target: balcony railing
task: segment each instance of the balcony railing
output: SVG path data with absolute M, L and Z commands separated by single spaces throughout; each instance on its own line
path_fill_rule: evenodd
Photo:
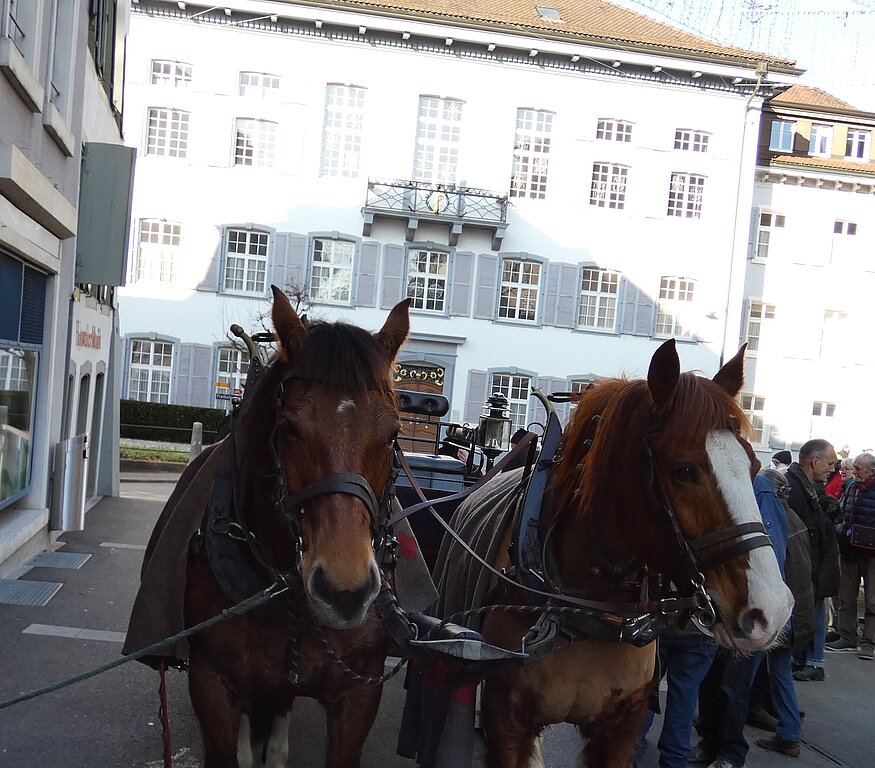
M 375 216 L 407 219 L 407 240 L 413 240 L 419 221 L 442 222 L 450 226 L 449 244 L 454 246 L 465 226 L 490 229 L 493 234 L 493 250 L 499 250 L 504 231 L 507 227 L 507 196 L 481 189 L 445 184 L 438 184 L 418 181 L 369 179 L 365 206 L 362 210 L 364 221 L 363 234 L 368 237 Z
M 13 10 L 10 10 L 8 16 L 9 22 L 7 30 L 7 34 L 21 54 L 24 55 L 23 49 L 24 45 L 25 33 L 13 14 Z

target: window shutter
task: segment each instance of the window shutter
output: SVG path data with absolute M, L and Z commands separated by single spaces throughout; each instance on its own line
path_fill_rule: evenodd
M 571 390 L 566 378 L 549 377 L 549 394 L 560 392 L 566 392 Z M 569 403 L 554 403 L 553 405 L 556 413 L 560 421 L 563 425 L 567 424 L 569 413 Z
M 755 205 L 752 209 L 749 231 L 748 252 L 748 258 L 753 260 L 757 255 L 758 231 L 761 213 L 761 209 Z
M 568 264 L 558 264 L 558 290 L 555 318 L 555 325 L 564 328 L 573 328 L 576 324 L 576 317 L 578 289 L 578 270 L 576 265 Z
M 172 393 L 172 402 L 181 405 L 190 405 L 192 373 L 193 351 L 194 344 L 181 343 L 178 349 L 178 361 L 176 369 L 176 386 L 175 393 Z
M 204 275 L 200 282 L 195 289 L 200 291 L 215 292 L 219 291 L 219 277 L 220 271 L 219 267 L 224 255 L 225 230 L 220 227 L 217 230 L 217 244 L 212 255 L 208 261 Z M 135 248 L 135 257 L 131 263 L 135 265 L 139 255 L 138 251 Z
M 653 332 L 655 303 L 646 292 L 624 278 L 624 285 L 622 329 L 622 333 L 645 336 L 651 336 Z
M 747 341 L 749 316 L 751 302 L 749 298 L 744 298 L 742 305 L 742 309 L 739 333 L 739 347 Z
M 470 316 L 471 291 L 473 283 L 474 254 L 470 252 L 462 252 L 456 251 L 454 259 L 450 307 L 450 316 Z
M 287 280 L 286 267 L 288 258 L 289 238 L 289 234 L 277 232 L 272 240 L 274 244 L 272 258 L 271 283 L 282 289 L 286 284 Z
M 367 307 L 376 307 L 377 275 L 381 246 L 376 242 L 361 242 L 354 302 L 356 306 Z
M 474 301 L 474 317 L 478 319 L 493 319 L 495 315 L 495 304 L 497 289 L 499 256 L 492 254 L 479 254 L 478 261 L 477 278 Z
M 193 406 L 206 407 L 213 407 L 212 397 L 213 361 L 213 346 L 199 345 L 193 345 L 190 385 L 190 397 L 189 404 Z
M 557 263 L 548 263 L 546 271 L 546 277 L 544 289 L 544 295 L 542 317 L 542 323 L 546 325 L 556 325 L 556 315 L 559 293 L 559 285 L 561 273 L 561 264 Z
M 131 354 L 132 338 L 127 336 L 124 340 L 124 354 L 122 368 L 122 375 L 120 399 L 129 399 L 129 385 L 131 362 Z
M 288 246 L 286 264 L 286 284 L 278 286 L 283 289 L 303 290 L 307 284 L 309 253 L 308 255 L 309 237 L 302 235 L 287 233 L 288 241 Z
M 404 247 L 399 245 L 387 244 L 384 247 L 383 278 L 382 283 L 381 309 L 392 309 L 404 296 L 403 288 L 404 284 Z
M 468 374 L 468 383 L 466 397 L 464 416 L 465 421 L 472 424 L 477 424 L 487 397 L 488 375 L 486 371 L 471 369 Z

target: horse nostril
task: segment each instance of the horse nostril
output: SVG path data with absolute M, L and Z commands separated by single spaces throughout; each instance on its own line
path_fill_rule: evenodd
M 376 574 L 374 569 L 369 569 L 364 583 L 355 590 L 338 589 L 331 580 L 322 566 L 318 565 L 312 570 L 309 582 L 309 590 L 311 594 L 342 617 L 348 619 L 361 614 L 362 610 L 370 605 L 377 590 Z
M 752 609 L 741 615 L 739 622 L 739 626 L 744 636 L 751 637 L 755 634 L 765 634 L 768 629 L 768 623 L 762 610 L 758 609 Z

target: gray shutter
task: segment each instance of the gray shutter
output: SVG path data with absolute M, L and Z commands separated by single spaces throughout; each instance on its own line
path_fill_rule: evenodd
M 474 317 L 478 319 L 493 319 L 495 315 L 495 304 L 498 281 L 498 270 L 499 256 L 492 254 L 479 254 L 478 261 L 477 277 L 474 301 Z
M 557 392 L 562 392 L 568 389 L 566 379 L 562 378 L 547 376 L 537 376 L 535 382 L 535 386 L 539 388 L 545 396 Z M 546 412 L 540 401 L 533 397 L 532 399 L 533 407 L 533 413 L 532 420 L 544 425 L 546 424 Z M 568 404 L 554 404 L 554 408 L 561 423 L 564 424 L 567 418 Z
M 288 247 L 286 263 L 286 284 L 279 287 L 303 292 L 307 284 L 308 270 L 308 255 L 309 237 L 302 235 L 287 233 L 288 239 Z
M 277 232 L 274 236 L 274 245 L 272 257 L 271 283 L 281 289 L 287 284 L 287 269 L 286 265 L 288 260 L 289 234 Z
M 748 251 L 748 258 L 751 259 L 757 256 L 758 233 L 761 211 L 759 207 L 755 206 L 752 208 L 749 232 Z
M 403 277 L 404 267 L 404 246 L 385 244 L 384 250 L 381 302 L 381 309 L 392 309 L 404 296 L 404 281 Z
M 218 241 L 215 249 L 209 260 L 203 277 L 200 282 L 195 289 L 201 291 L 216 292 L 219 290 L 219 280 L 220 264 L 224 253 L 225 233 L 224 227 L 218 229 Z
M 565 378 L 549 377 L 549 393 L 566 392 L 571 390 Z M 569 414 L 569 403 L 554 403 L 554 408 L 559 419 L 564 426 L 567 423 Z
M 750 303 L 749 299 L 745 298 L 742 303 L 742 308 L 739 332 L 739 347 L 747 341 L 747 334 L 748 336 L 747 328 L 749 319 Z M 761 336 L 762 334 L 762 323 L 761 325 Z
M 558 295 L 555 316 L 555 325 L 564 328 L 573 328 L 576 324 L 578 292 L 578 270 L 576 265 L 568 264 L 558 264 L 559 275 L 558 282 Z
M 653 332 L 655 303 L 646 292 L 624 278 L 623 314 L 621 327 L 622 333 L 645 336 L 651 336 Z
M 121 399 L 129 399 L 129 387 L 131 360 L 132 337 L 125 337 L 124 342 L 124 356 L 122 362 Z
M 361 243 L 358 265 L 354 302 L 356 306 L 369 307 L 376 307 L 377 274 L 381 247 L 380 243 L 370 241 Z
M 469 423 L 474 424 L 478 424 L 487 395 L 488 375 L 485 371 L 471 369 L 468 374 L 468 382 L 465 405 L 464 420 Z
M 457 251 L 454 256 L 450 308 L 449 315 L 454 316 L 462 316 L 466 317 L 470 315 L 471 291 L 473 284 L 474 254 L 470 252 L 461 252 Z
M 542 323 L 546 325 L 556 325 L 556 311 L 558 302 L 559 290 L 559 284 L 561 272 L 561 264 L 556 263 L 547 264 L 542 315 Z
M 179 360 L 177 368 L 177 378 L 175 400 L 175 404 L 205 407 L 211 407 L 212 354 L 213 350 L 212 346 L 182 342 L 179 346 Z

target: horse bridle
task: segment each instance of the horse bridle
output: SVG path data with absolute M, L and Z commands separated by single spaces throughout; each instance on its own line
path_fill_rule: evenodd
M 274 507 L 286 520 L 293 538 L 296 556 L 296 566 L 300 575 L 302 560 L 306 547 L 301 522 L 307 502 L 321 496 L 338 494 L 349 495 L 359 499 L 368 512 L 373 546 L 377 563 L 382 567 L 393 567 L 397 559 L 397 544 L 389 525 L 392 505 L 395 495 L 394 481 L 397 476 L 397 469 L 392 468 L 382 497 L 378 500 L 374 491 L 366 479 L 357 473 L 345 472 L 329 474 L 293 493 L 289 491 L 288 482 L 280 444 L 280 434 L 281 424 L 279 416 L 283 400 L 285 385 L 289 380 L 307 378 L 294 369 L 284 372 L 275 389 L 275 404 L 276 416 L 269 443 L 275 481 Z

